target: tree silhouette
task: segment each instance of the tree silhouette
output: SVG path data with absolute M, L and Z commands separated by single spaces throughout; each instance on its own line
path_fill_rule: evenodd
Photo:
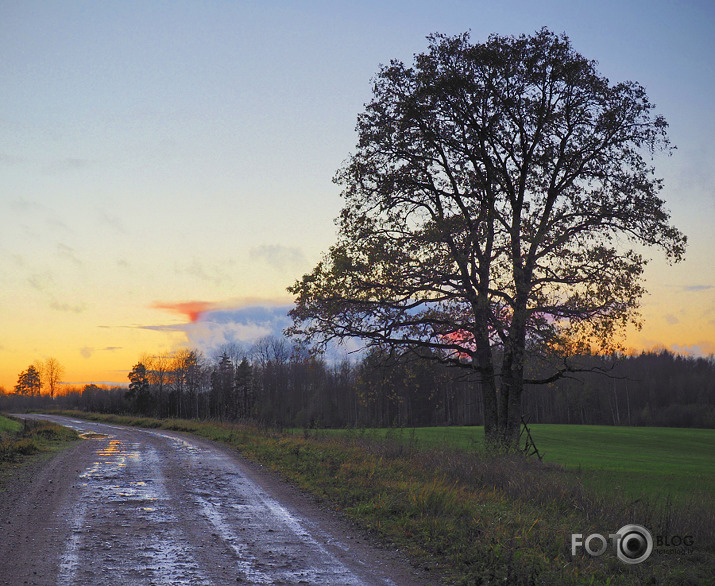
M 335 177 L 346 201 L 339 218 L 338 240 L 312 272 L 288 289 L 298 297 L 288 332 L 324 346 L 329 340 L 360 337 L 370 346 L 400 347 L 431 359 L 475 370 L 480 374 L 487 440 L 509 447 L 518 442 L 523 384 L 556 380 L 573 367 L 567 360 L 537 381 L 524 376 L 526 353 L 559 353 L 567 357 L 588 348 L 606 352 L 618 347 L 618 335 L 629 322 L 637 323 L 645 259 L 634 247 L 660 247 L 671 262 L 681 260 L 687 239 L 673 226 L 658 194 L 663 184 L 647 161 L 648 154 L 669 149 L 665 119 L 655 115 L 643 87 L 634 82 L 612 84 L 597 72 L 595 64 L 574 51 L 568 38 L 543 29 L 531 36 L 507 37 L 493 35 L 484 43 L 471 44 L 469 35 L 429 37 L 429 51 L 416 55 L 412 68 L 396 60 L 381 68 L 374 82 L 373 99 L 358 117 L 358 147 Z
M 44 380 L 51 399 L 55 397 L 58 385 L 64 372 L 64 369 L 57 359 L 50 357 L 43 362 Z
M 148 414 L 151 404 L 151 400 L 149 380 L 147 374 L 147 370 L 144 364 L 140 362 L 135 365 L 128 375 L 130 382 L 126 397 L 132 402 L 134 410 L 143 414 Z
M 42 383 L 39 371 L 32 365 L 30 365 L 27 370 L 21 373 L 18 378 L 18 382 L 15 387 L 16 394 L 30 396 L 38 396 L 40 393 Z

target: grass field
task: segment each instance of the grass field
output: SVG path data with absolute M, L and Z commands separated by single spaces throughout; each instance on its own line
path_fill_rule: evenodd
M 581 472 L 582 481 L 602 493 L 615 492 L 632 499 L 647 498 L 654 500 L 669 499 L 684 504 L 692 500 L 707 501 L 715 505 L 715 430 L 697 429 L 563 425 L 542 425 L 530 425 L 534 441 L 545 461 L 561 465 L 568 471 Z M 325 430 L 317 433 L 345 435 L 358 434 L 415 444 L 419 447 L 456 448 L 467 451 L 481 450 L 484 446 L 484 433 L 482 427 L 427 427 L 423 428 L 347 430 Z

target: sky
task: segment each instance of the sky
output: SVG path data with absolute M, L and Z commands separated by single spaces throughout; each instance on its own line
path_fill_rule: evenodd
M 662 348 L 697 356 L 715 353 L 715 274 L 713 254 L 715 215 L 715 62 L 715 7 L 710 0 L 482 1 L 196 1 L 68 1 L 0 0 L 0 386 L 12 391 L 19 373 L 35 362 L 54 356 L 64 367 L 64 383 L 127 382 L 127 373 L 143 354 L 166 353 L 189 344 L 208 353 L 227 341 L 249 344 L 262 336 L 281 333 L 292 299 L 285 288 L 313 268 L 336 238 L 334 221 L 343 203 L 331 178 L 356 145 L 355 119 L 371 96 L 371 78 L 393 58 L 410 63 L 414 54 L 426 50 L 429 33 L 457 34 L 469 30 L 473 41 L 485 41 L 489 34 L 528 35 L 544 26 L 569 36 L 576 51 L 599 62 L 599 71 L 612 81 L 637 80 L 669 124 L 669 135 L 678 150 L 654 160 L 673 223 L 690 239 L 686 260 L 672 267 L 657 255 L 647 268 L 642 330 L 628 334 L 627 345 L 635 350 Z

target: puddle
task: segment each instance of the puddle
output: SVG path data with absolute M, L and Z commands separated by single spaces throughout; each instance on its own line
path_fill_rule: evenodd
M 80 433 L 79 436 L 80 437 L 84 439 L 103 439 L 111 436 L 107 435 L 109 434 L 105 434 L 94 432 L 86 432 L 84 433 Z

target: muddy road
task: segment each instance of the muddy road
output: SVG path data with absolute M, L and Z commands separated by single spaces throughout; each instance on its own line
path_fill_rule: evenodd
M 419 584 L 425 581 L 394 554 L 371 545 L 359 532 L 280 480 L 217 444 L 182 434 L 86 422 L 53 416 L 31 416 L 59 422 L 80 432 L 87 439 L 34 469 L 0 495 L 0 584 L 116 585 L 151 584 L 181 585 L 266 584 Z

